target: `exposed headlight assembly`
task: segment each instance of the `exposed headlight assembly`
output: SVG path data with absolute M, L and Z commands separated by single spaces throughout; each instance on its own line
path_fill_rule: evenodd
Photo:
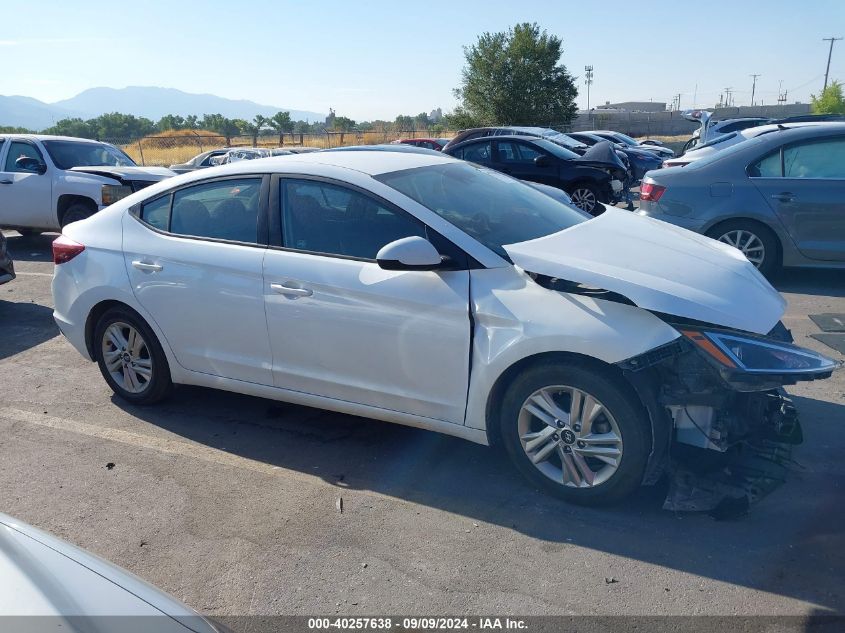
M 808 349 L 769 339 L 758 338 L 738 333 L 715 330 L 681 329 L 679 331 L 701 351 L 720 366 L 734 371 L 755 374 L 827 374 L 840 367 L 841 363 Z

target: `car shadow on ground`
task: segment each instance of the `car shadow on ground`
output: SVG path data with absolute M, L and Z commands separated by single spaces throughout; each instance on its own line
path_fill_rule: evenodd
M 755 506 L 747 517 L 733 522 L 717 522 L 702 514 L 675 514 L 661 509 L 667 485 L 644 488 L 622 504 L 611 508 L 594 509 L 568 505 L 533 488 L 517 474 L 500 451 L 439 434 L 277 402 L 194 387 L 180 387 L 167 402 L 152 408 L 130 407 L 115 397 L 115 403 L 143 420 L 201 444 L 264 463 L 320 477 L 343 494 L 343 490 L 366 490 L 497 525 L 548 543 L 550 556 L 561 547 L 574 545 L 677 569 L 694 575 L 807 600 L 839 613 L 845 611 L 845 595 L 841 588 L 841 570 L 845 568 L 845 504 L 840 503 L 845 475 L 838 456 L 845 445 L 840 432 L 845 420 L 845 406 L 797 397 L 798 410 L 811 421 L 814 433 L 807 433 L 814 462 L 821 451 L 821 465 L 797 470 L 791 480 Z M 820 430 L 821 438 L 811 436 Z
M 0 360 L 25 351 L 57 336 L 59 332 L 52 315 L 52 308 L 34 303 L 12 302 L 0 299 Z M 4 287 L 0 285 L 0 297 L 4 291 Z
M 57 234 L 49 233 L 31 236 L 23 236 L 13 232 L 3 231 L 7 241 L 7 248 L 14 262 L 22 261 L 33 262 L 52 262 L 52 249 L 51 244 L 58 236 Z
M 845 270 L 839 269 L 812 269 L 790 268 L 781 270 L 771 281 L 772 285 L 781 293 L 797 293 L 809 295 L 835 297 L 845 297 Z

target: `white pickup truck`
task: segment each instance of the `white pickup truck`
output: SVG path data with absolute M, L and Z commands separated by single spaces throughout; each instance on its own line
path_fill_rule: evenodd
M 138 166 L 129 156 L 115 146 L 96 141 L 78 138 L 41 135 L 15 134 L 0 136 L 0 228 L 16 229 L 24 234 L 35 234 L 45 231 L 57 231 L 71 222 L 83 219 L 131 193 L 176 174 L 167 168 Z

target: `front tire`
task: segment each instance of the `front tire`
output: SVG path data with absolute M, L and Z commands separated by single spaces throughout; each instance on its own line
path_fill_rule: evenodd
M 593 185 L 586 183 L 579 183 L 574 185 L 567 191 L 574 205 L 580 209 L 592 215 L 597 215 L 600 208 L 603 211 L 601 204 L 601 196 L 599 190 Z
M 502 443 L 517 469 L 534 484 L 567 501 L 583 505 L 607 505 L 621 500 L 640 486 L 648 457 L 650 442 L 650 429 L 644 410 L 632 389 L 620 378 L 596 365 L 576 361 L 571 364 L 541 364 L 524 371 L 507 388 L 502 401 L 500 423 Z
M 104 313 L 96 324 L 94 344 L 95 356 L 103 377 L 116 394 L 131 404 L 140 405 L 154 404 L 167 396 L 172 387 L 168 363 L 160 343 L 151 329 L 136 313 L 126 308 L 113 308 Z
M 62 217 L 61 224 L 62 229 L 70 223 L 86 219 L 96 212 L 84 204 L 80 203 L 74 203 L 69 206 Z

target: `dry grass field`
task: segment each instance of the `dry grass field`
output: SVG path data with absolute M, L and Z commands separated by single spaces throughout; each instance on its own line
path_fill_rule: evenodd
M 181 130 L 154 134 L 130 143 L 118 143 L 119 146 L 137 162 L 144 165 L 165 166 L 186 161 L 202 152 L 215 148 L 227 146 L 226 137 L 206 130 Z M 343 146 L 387 143 L 398 138 L 422 138 L 433 134 L 425 131 L 397 133 L 390 131 L 374 131 L 370 132 L 332 132 L 325 134 L 285 134 L 283 145 L 325 148 Z M 257 141 L 257 147 L 275 148 L 280 146 L 278 135 L 261 135 Z M 253 139 L 249 136 L 237 136 L 230 139 L 230 147 L 253 146 Z M 454 135 L 454 132 L 443 132 L 434 136 L 448 138 Z

